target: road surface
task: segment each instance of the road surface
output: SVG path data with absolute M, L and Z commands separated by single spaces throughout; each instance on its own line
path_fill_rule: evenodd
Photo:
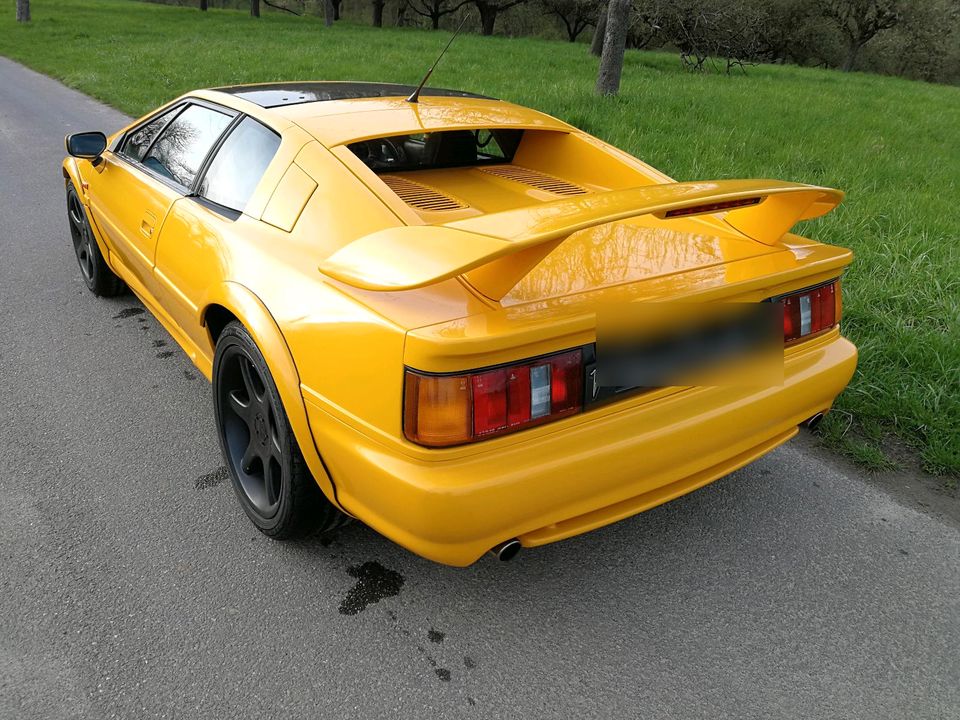
M 0 718 L 412 718 L 960 718 L 960 534 L 956 526 L 902 505 L 875 487 L 792 444 L 687 498 L 585 536 L 522 554 L 512 564 L 486 560 L 462 571 L 424 562 L 357 523 L 328 539 L 281 544 L 261 536 L 245 518 L 224 479 L 212 419 L 210 387 L 135 298 L 95 299 L 83 287 L 68 237 L 60 165 L 65 132 L 119 128 L 125 116 L 0 57 L 0 619 Z

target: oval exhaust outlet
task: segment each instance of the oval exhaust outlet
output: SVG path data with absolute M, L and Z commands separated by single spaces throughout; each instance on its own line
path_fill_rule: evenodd
M 503 562 L 509 561 L 515 557 L 520 551 L 523 545 L 515 538 L 498 544 L 492 548 L 489 552 Z
M 815 430 L 824 418 L 824 413 L 820 412 L 809 418 L 801 424 L 803 425 L 811 430 Z

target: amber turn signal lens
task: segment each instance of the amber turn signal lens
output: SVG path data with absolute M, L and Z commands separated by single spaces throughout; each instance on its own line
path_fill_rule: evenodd
M 423 445 L 444 446 L 459 444 L 470 440 L 472 432 L 472 415 L 470 385 L 470 378 L 464 375 L 452 376 L 434 376 L 414 374 L 407 372 L 405 382 L 404 432 L 408 439 Z

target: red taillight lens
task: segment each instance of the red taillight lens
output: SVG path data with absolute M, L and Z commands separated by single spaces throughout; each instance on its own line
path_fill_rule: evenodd
M 411 441 L 430 446 L 447 446 L 471 442 L 522 429 L 580 412 L 583 406 L 583 361 L 581 348 L 495 369 L 452 376 L 437 376 L 406 370 L 404 406 L 404 434 Z
M 500 431 L 507 426 L 507 412 L 506 371 L 501 369 L 472 376 L 473 402 L 474 411 L 473 424 L 473 432 L 477 437 Z
M 840 293 L 840 281 L 836 280 L 828 284 L 778 298 L 784 309 L 783 324 L 785 343 L 789 343 L 831 328 L 839 323 L 841 306 Z

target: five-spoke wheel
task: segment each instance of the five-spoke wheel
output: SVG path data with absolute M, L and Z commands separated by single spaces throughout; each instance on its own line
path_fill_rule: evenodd
M 236 493 L 246 513 L 262 532 L 274 537 L 285 538 L 300 536 L 316 529 L 331 529 L 340 525 L 347 518 L 325 498 L 306 466 L 274 382 L 261 352 L 246 329 L 239 322 L 232 322 L 221 332 L 217 342 L 213 373 L 214 399 L 221 446 Z
M 125 288 L 124 284 L 113 272 L 107 264 L 99 248 L 81 199 L 72 182 L 67 181 L 66 190 L 68 223 L 75 253 L 84 283 L 96 296 L 112 296 L 120 294 Z

